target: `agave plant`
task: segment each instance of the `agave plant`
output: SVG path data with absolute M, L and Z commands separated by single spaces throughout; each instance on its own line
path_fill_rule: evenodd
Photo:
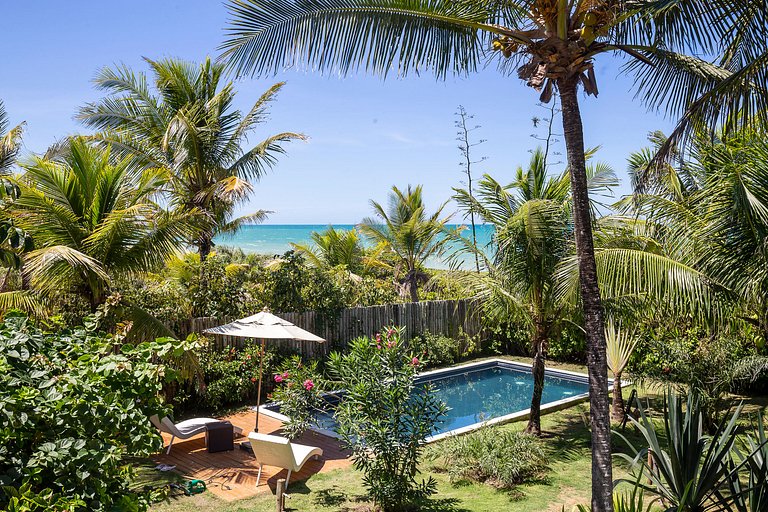
M 699 405 L 699 398 L 695 391 L 689 391 L 686 401 L 670 387 L 667 391 L 664 406 L 664 443 L 657 434 L 655 422 L 645 414 L 643 406 L 639 406 L 640 418 L 630 418 L 642 435 L 648 446 L 638 450 L 621 434 L 617 433 L 628 445 L 635 455 L 617 454 L 635 467 L 639 467 L 647 475 L 650 482 L 625 480 L 658 497 L 664 504 L 667 512 L 703 512 L 729 510 L 734 498 L 726 492 L 732 479 L 738 479 L 737 471 L 729 464 L 732 450 L 737 440 L 737 424 L 742 408 L 741 403 L 718 427 L 714 434 L 710 436 L 705 433 L 703 414 Z
M 613 374 L 613 388 L 612 415 L 615 420 L 620 421 L 624 420 L 625 412 L 621 382 L 623 372 L 626 367 L 638 341 L 633 330 L 629 330 L 622 326 L 620 322 L 615 321 L 612 316 L 607 319 L 605 330 L 608 367 Z
M 758 414 L 756 432 L 754 437 L 750 435 L 745 436 L 743 451 L 738 446 L 733 449 L 739 460 L 734 460 L 730 463 L 732 468 L 737 468 L 745 465 L 748 473 L 747 487 L 745 488 L 739 478 L 730 479 L 731 492 L 734 497 L 734 508 L 739 512 L 768 512 L 768 439 L 766 435 L 764 422 L 762 414 Z

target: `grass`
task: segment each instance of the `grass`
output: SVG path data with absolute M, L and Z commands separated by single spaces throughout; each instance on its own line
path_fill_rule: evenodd
M 515 512 L 560 512 L 563 506 L 568 512 L 574 505 L 588 502 L 590 494 L 590 436 L 588 428 L 588 408 L 585 403 L 544 416 L 542 422 L 549 468 L 540 480 L 518 486 L 512 491 L 498 490 L 490 485 L 471 483 L 452 485 L 448 473 L 432 471 L 430 461 L 425 461 L 422 466 L 423 476 L 432 475 L 438 482 L 438 493 L 420 510 L 454 512 L 466 512 L 496 510 L 507 510 Z M 298 511 L 332 511 L 361 512 L 373 510 L 372 504 L 367 500 L 360 473 L 351 468 L 312 476 L 308 481 L 291 483 L 289 498 L 286 509 Z M 275 510 L 274 494 L 266 493 L 250 499 L 229 503 L 217 498 L 211 492 L 196 496 L 172 498 L 154 506 L 152 512 L 189 512 L 203 510 L 223 512 L 254 512 Z M 615 460 L 614 478 L 626 476 L 626 469 L 621 461 Z M 524 422 L 505 425 L 503 429 L 520 430 L 526 426 Z M 623 443 L 615 437 L 614 442 L 615 449 L 623 449 Z M 626 434 L 634 441 L 639 440 L 630 428 Z

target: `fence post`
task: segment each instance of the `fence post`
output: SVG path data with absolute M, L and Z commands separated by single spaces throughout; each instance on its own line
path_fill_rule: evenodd
M 278 479 L 276 486 L 276 512 L 283 512 L 284 510 L 285 496 L 284 491 L 285 479 Z

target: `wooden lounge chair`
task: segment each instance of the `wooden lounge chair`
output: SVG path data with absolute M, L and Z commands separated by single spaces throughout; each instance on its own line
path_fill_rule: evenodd
M 222 421 L 214 418 L 194 418 L 175 423 L 168 417 L 163 417 L 161 421 L 157 415 L 153 415 L 149 419 L 155 427 L 162 432 L 168 433 L 172 436 L 166 452 L 166 455 L 170 453 L 175 438 L 188 439 L 198 434 L 206 432 L 206 424 Z M 234 427 L 235 433 L 239 434 L 243 432 L 239 427 Z
M 291 443 L 287 438 L 251 432 L 248 437 L 254 454 L 259 465 L 259 470 L 256 485 L 259 485 L 263 465 L 278 467 L 289 470 L 286 480 L 286 490 L 293 471 L 299 472 L 306 462 L 313 456 L 321 457 L 324 452 L 321 448 Z

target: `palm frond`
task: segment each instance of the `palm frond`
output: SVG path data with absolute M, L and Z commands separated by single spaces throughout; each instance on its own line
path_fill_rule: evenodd
M 227 40 L 221 46 L 223 57 L 238 75 L 262 75 L 274 73 L 284 68 L 302 65 L 319 71 L 346 74 L 359 68 L 384 76 L 394 71 L 401 75 L 431 71 L 441 77 L 450 72 L 460 74 L 476 70 L 484 48 L 477 31 L 505 34 L 511 37 L 529 39 L 516 31 L 503 28 L 499 22 L 502 12 L 513 12 L 485 2 L 456 2 L 444 0 L 281 0 L 265 3 L 252 0 L 232 0 L 227 5 L 230 15 Z

